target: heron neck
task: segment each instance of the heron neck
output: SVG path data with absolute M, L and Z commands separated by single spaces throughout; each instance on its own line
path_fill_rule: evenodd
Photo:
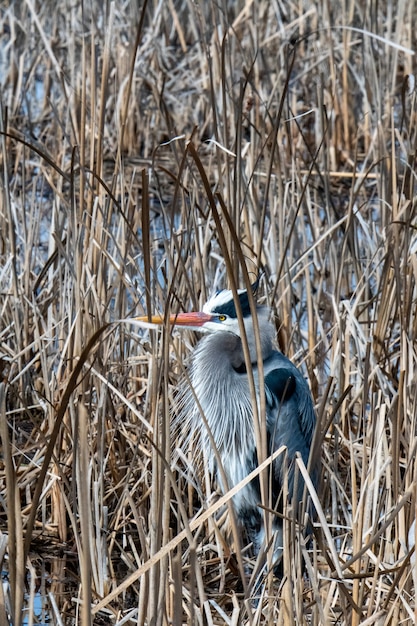
M 240 338 L 230 333 L 223 332 L 216 334 L 208 335 L 201 340 L 194 353 L 192 368 L 192 383 L 202 411 L 206 418 L 217 446 L 219 450 L 228 449 L 231 455 L 237 443 L 236 431 L 245 430 L 252 428 L 251 405 L 251 398 L 246 376 L 238 374 L 235 369 L 245 362 Z M 232 423 L 225 419 L 226 415 L 235 416 Z M 207 437 L 203 427 L 203 438 Z

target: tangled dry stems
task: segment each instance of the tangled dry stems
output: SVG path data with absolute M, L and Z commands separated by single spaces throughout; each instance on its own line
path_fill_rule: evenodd
M 1 485 L 1 559 L 10 584 L 0 602 L 2 616 L 20 625 L 24 616 L 45 621 L 46 613 L 55 623 L 240 624 L 286 623 L 331 624 L 414 623 L 415 572 L 407 536 L 415 516 L 416 384 L 416 331 L 415 93 L 413 86 L 416 4 L 399 0 L 394 16 L 389 4 L 340 3 L 220 2 L 117 3 L 85 5 L 26 2 L 3 4 L 1 12 L 2 175 L 0 256 Z M 134 314 L 200 307 L 212 289 L 227 285 L 232 275 L 242 284 L 245 270 L 254 275 L 264 270 L 261 295 L 275 312 L 279 347 L 304 368 L 318 408 L 323 478 L 315 504 L 316 522 L 311 552 L 298 543 L 294 525 L 288 520 L 284 580 L 240 581 L 237 548 L 228 541 L 229 523 L 198 481 L 194 485 L 169 471 L 169 410 L 194 338 L 142 332 L 126 324 L 106 325 Z M 34 599 L 39 590 L 43 605 L 39 616 Z

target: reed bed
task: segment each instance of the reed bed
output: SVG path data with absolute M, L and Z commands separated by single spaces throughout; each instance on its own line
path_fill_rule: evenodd
M 417 5 L 411 1 L 364 3 L 357 0 L 289 3 L 245 0 L 194 3 L 184 0 L 97 3 L 5 0 L 0 7 L 1 180 L 0 211 L 0 554 L 3 582 L 0 592 L 0 623 L 21 624 L 279 624 L 413 624 L 416 620 L 414 547 L 417 371 L 416 100 L 414 83 Z M 241 578 L 238 566 L 249 558 L 235 544 L 224 503 L 201 476 L 191 481 L 175 469 L 171 460 L 170 411 L 196 337 L 169 330 L 145 331 L 121 320 L 137 315 L 200 308 L 212 291 L 262 275 L 258 297 L 274 310 L 279 348 L 299 365 L 309 381 L 318 413 L 317 449 L 323 463 L 319 493 L 307 489 L 314 513 L 312 546 L 303 545 L 287 510 L 283 580 L 262 573 L 257 580 Z

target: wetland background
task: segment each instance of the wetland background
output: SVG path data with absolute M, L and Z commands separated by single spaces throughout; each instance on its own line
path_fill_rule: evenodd
M 1 623 L 108 624 L 414 624 L 415 617 L 414 537 L 416 456 L 417 221 L 415 195 L 417 2 L 352 0 L 283 2 L 279 0 L 103 2 L 4 1 L 0 3 L 1 186 L 0 201 L 0 556 L 3 580 L 0 599 Z M 128 324 L 107 324 L 133 315 L 200 308 L 212 290 L 229 286 L 232 275 L 243 288 L 246 274 L 254 278 L 262 271 L 259 298 L 274 310 L 279 348 L 300 366 L 308 379 L 318 411 L 323 476 L 314 508 L 317 521 L 310 551 L 292 541 L 285 553 L 283 582 L 268 575 L 259 584 L 240 582 L 235 545 L 227 538 L 229 525 L 197 483 L 169 471 L 169 408 L 196 336 L 140 330 Z M 300 550 L 306 559 L 306 575 L 302 573 Z

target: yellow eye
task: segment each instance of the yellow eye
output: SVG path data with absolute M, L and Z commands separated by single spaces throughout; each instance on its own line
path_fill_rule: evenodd
M 227 318 L 227 316 L 225 315 L 220 315 L 219 314 L 218 319 L 220 322 L 224 322 Z

